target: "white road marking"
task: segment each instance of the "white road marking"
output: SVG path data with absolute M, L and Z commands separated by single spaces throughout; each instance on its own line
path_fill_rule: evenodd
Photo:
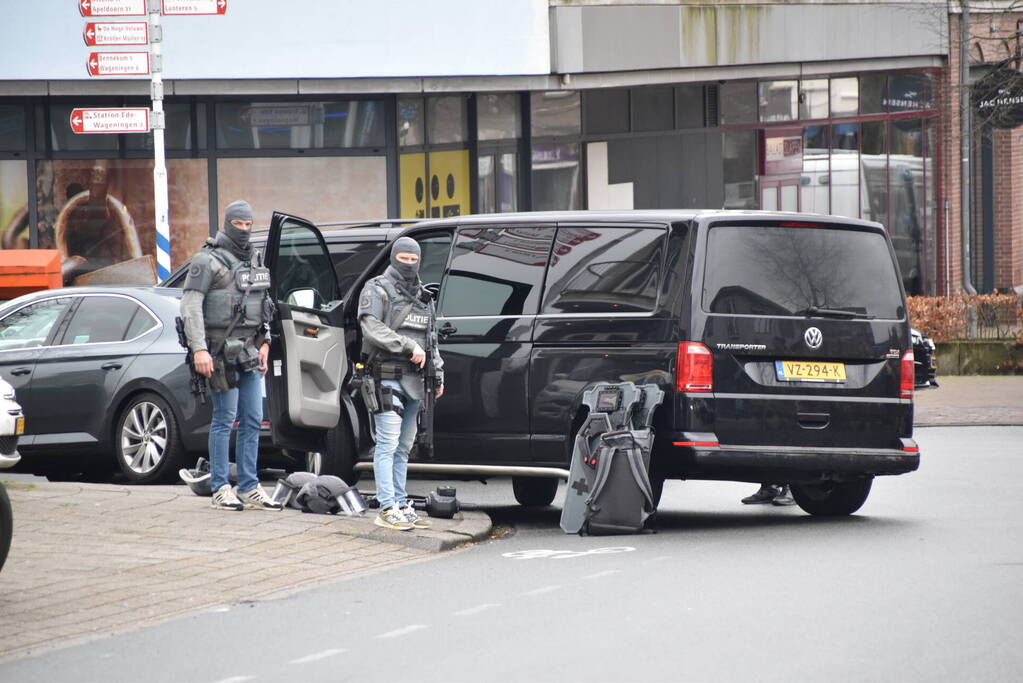
M 384 638 L 389 638 L 401 636 L 419 630 L 427 628 L 426 625 L 415 624 L 406 626 L 399 629 L 374 636 L 374 637 L 379 639 Z
M 329 649 L 322 652 L 316 653 L 292 660 L 288 663 L 293 664 L 302 664 L 309 663 L 347 652 L 347 649 Z
M 234 676 L 215 682 L 218 683 L 241 683 L 245 681 L 253 680 L 255 676 Z
M 595 579 L 604 577 L 620 573 L 622 573 L 622 570 L 613 570 L 607 570 L 588 575 L 581 577 L 584 579 Z
M 539 595 L 557 590 L 561 588 L 561 585 L 550 585 L 527 591 L 521 594 L 527 596 Z
M 470 616 L 492 608 L 500 607 L 501 603 L 486 603 L 458 611 L 452 613 L 456 616 Z

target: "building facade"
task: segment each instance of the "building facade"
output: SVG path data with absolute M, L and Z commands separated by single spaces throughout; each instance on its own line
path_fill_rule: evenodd
M 957 20 L 946 0 L 648 2 L 533 0 L 339 1 L 233 1 L 223 16 L 164 17 L 162 43 L 173 266 L 181 264 L 221 222 L 221 207 L 235 198 L 248 198 L 263 224 L 276 209 L 324 222 L 549 209 L 730 207 L 796 210 L 868 218 L 889 226 L 909 294 L 957 292 L 962 281 L 959 223 Z M 69 118 L 72 108 L 148 106 L 148 78 L 88 77 L 84 63 L 92 52 L 130 49 L 86 47 L 81 36 L 87 20 L 69 1 L 20 7 L 0 31 L 0 246 L 59 248 L 72 283 L 77 273 L 145 259 L 154 252 L 152 135 L 72 134 Z M 980 157 L 974 200 L 991 211 L 976 211 L 973 282 L 988 289 L 1021 285 L 1020 139 L 1011 130 L 978 136 Z M 1017 16 L 995 2 L 973 11 L 974 33 L 987 23 L 1011 34 Z M 1014 41 L 992 46 L 977 38 L 978 78 L 986 65 L 1012 54 Z

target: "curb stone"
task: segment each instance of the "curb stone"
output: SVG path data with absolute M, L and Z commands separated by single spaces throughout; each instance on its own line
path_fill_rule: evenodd
M 482 512 L 459 512 L 450 520 L 426 517 L 433 522 L 434 526 L 428 529 L 417 529 L 413 531 L 397 531 L 376 526 L 372 521 L 376 511 L 369 510 L 365 517 L 336 517 L 334 524 L 338 531 L 347 535 L 390 543 L 433 552 L 442 552 L 464 544 L 483 540 L 489 535 L 492 528 L 492 522 L 489 516 Z

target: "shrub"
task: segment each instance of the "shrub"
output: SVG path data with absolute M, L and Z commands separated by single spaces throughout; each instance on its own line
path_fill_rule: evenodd
M 998 339 L 1014 339 L 1023 344 L 1023 300 L 1019 296 L 1002 294 L 964 295 L 944 297 L 932 297 L 914 296 L 907 299 L 911 325 L 936 341 L 975 338 Z

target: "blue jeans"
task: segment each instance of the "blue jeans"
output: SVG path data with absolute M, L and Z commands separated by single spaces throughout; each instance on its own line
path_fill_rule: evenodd
M 213 411 L 208 440 L 211 474 L 211 485 L 214 492 L 229 481 L 229 454 L 232 425 L 237 416 L 239 423 L 237 433 L 235 455 L 238 477 L 238 490 L 243 492 L 253 490 L 259 483 L 257 472 L 257 462 L 260 428 L 262 420 L 262 374 L 258 371 L 238 372 L 238 386 L 223 392 L 211 391 Z
M 407 398 L 396 380 L 383 380 L 382 384 L 389 387 L 400 396 L 400 402 L 404 407 L 404 415 L 400 416 L 393 410 L 376 414 L 374 418 L 376 434 L 376 444 L 374 452 L 374 475 L 380 509 L 386 509 L 397 503 L 402 508 L 407 502 L 406 484 L 408 455 L 415 441 L 417 430 L 417 417 L 422 401 Z M 393 400 L 398 403 L 399 397 L 395 395 Z

